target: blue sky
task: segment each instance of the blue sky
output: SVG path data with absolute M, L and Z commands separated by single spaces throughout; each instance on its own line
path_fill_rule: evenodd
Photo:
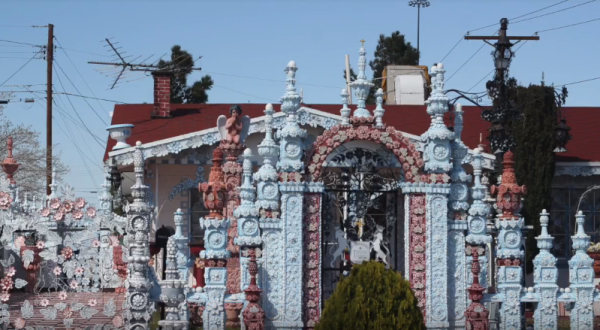
M 47 30 L 43 28 L 17 27 L 53 23 L 57 39 L 66 50 L 57 50 L 55 60 L 82 94 L 129 103 L 153 102 L 152 78 L 147 78 L 120 84 L 117 89 L 109 90 L 111 80 L 95 70 L 100 68 L 86 62 L 111 60 L 102 39 L 111 37 L 129 55 L 145 57 L 167 53 L 172 45 L 178 44 L 195 56 L 204 56 L 196 63 L 204 70 L 193 74 L 190 81 L 210 72 L 216 85 L 209 93 L 209 103 L 258 103 L 277 102 L 284 91 L 284 68 L 289 60 L 295 60 L 299 68 L 297 75 L 298 86 L 303 88 L 305 103 L 338 103 L 343 81 L 344 55 L 348 54 L 355 69 L 361 39 L 365 39 L 369 59 L 371 59 L 379 35 L 399 30 L 416 46 L 417 30 L 417 12 L 406 0 L 368 1 L 330 1 L 324 0 L 286 1 L 55 1 L 3 1 L 0 39 L 41 45 L 47 42 Z M 528 42 L 519 49 L 510 71 L 522 84 L 539 83 L 543 71 L 547 83 L 563 84 L 600 76 L 597 62 L 600 46 L 595 40 L 600 29 L 600 21 L 539 34 L 542 40 Z M 432 6 L 421 10 L 421 64 L 430 66 L 441 60 L 467 31 L 498 23 L 502 17 L 513 18 L 559 2 L 548 0 L 430 0 Z M 67 98 L 63 94 L 57 101 L 65 114 L 55 111 L 54 140 L 72 171 L 65 179 L 87 197 L 97 196 L 84 191 L 96 190 L 102 180 L 100 168 L 103 149 L 87 132 L 65 116 L 78 120 Z M 484 90 L 486 78 L 477 84 L 493 67 L 488 45 L 475 54 L 483 42 L 462 40 L 444 61 L 448 79 L 472 56 L 471 60 L 447 83 L 446 87 L 477 92 Z M 531 35 L 535 32 L 594 19 L 600 16 L 600 1 L 570 0 L 548 9 L 522 18 L 529 18 L 578 5 L 583 5 L 557 13 L 509 25 L 509 35 Z M 114 103 L 88 99 L 89 105 L 81 98 L 71 97 L 70 102 L 91 131 L 105 141 L 107 135 L 103 121 L 108 122 Z M 45 136 L 45 101 L 39 101 L 34 105 L 16 102 L 9 104 L 4 112 L 13 122 L 31 125 Z M 15 44 L 0 42 L 0 83 L 10 76 L 32 56 L 33 47 L 7 47 Z M 600 80 L 569 86 L 568 106 L 599 106 Z M 4 85 L 45 84 L 46 61 L 37 59 L 30 62 Z M 60 77 L 64 86 L 54 77 L 55 89 L 79 95 L 60 70 L 54 73 Z M 475 35 L 494 34 L 498 25 L 471 33 Z M 63 132 L 58 124 L 67 132 L 70 128 L 84 157 L 80 156 L 72 138 Z M 19 87 L 1 86 L 0 91 L 25 90 Z M 35 91 L 46 89 L 44 85 L 30 86 Z M 82 159 L 86 159 L 92 174 L 91 178 Z M 18 93 L 16 97 L 30 97 L 30 94 Z

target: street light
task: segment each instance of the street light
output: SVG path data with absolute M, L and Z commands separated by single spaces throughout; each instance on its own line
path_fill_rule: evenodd
M 560 121 L 558 125 L 555 130 L 555 134 L 557 147 L 554 150 L 555 153 L 562 153 L 568 151 L 565 147 L 568 141 L 572 139 L 572 135 L 569 133 L 571 129 L 566 123 L 566 119 L 560 119 Z
M 426 0 L 412 0 L 410 1 L 409 2 L 409 6 L 418 8 L 418 33 L 417 42 L 418 60 L 420 60 L 420 47 L 419 49 L 420 43 L 420 9 L 421 7 L 425 8 L 430 6 L 430 2 Z

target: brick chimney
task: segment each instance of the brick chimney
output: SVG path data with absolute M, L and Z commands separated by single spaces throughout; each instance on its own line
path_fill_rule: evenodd
M 161 71 L 156 71 L 152 73 L 154 80 L 154 108 L 152 114 L 152 118 L 171 118 L 170 110 L 171 112 L 170 95 L 171 93 L 170 86 L 172 74 L 173 73 Z

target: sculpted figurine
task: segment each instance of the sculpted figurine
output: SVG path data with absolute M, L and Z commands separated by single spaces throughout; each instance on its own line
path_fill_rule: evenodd
M 249 116 L 242 116 L 242 108 L 238 105 L 233 105 L 229 110 L 231 117 L 227 118 L 223 115 L 219 116 L 217 123 L 220 132 L 221 138 L 224 141 L 235 144 L 243 144 L 248 133 L 249 128 L 250 124 L 250 120 Z

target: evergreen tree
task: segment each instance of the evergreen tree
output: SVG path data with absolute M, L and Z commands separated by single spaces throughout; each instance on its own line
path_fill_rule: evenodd
M 213 81 L 210 75 L 205 75 L 200 80 L 195 82 L 189 87 L 187 83 L 187 77 L 192 73 L 192 69 L 194 65 L 194 60 L 192 55 L 188 52 L 181 49 L 181 46 L 176 45 L 171 48 L 171 61 L 165 61 L 161 60 L 158 65 L 169 70 L 174 70 L 174 74 L 171 80 L 171 103 L 176 104 L 181 104 L 190 103 L 195 104 L 208 102 L 208 96 L 207 91 L 211 89 L 213 85 Z
M 374 53 L 374 58 L 369 64 L 373 72 L 373 79 L 374 87 L 370 89 L 366 104 L 375 104 L 376 100 L 375 93 L 382 85 L 382 74 L 384 69 L 389 65 L 418 65 L 418 51 L 411 44 L 405 40 L 405 36 L 398 31 L 394 31 L 390 36 L 380 35 L 376 49 Z M 350 80 L 353 81 L 358 77 L 350 67 Z M 346 73 L 344 69 L 344 81 L 346 78 Z
M 349 277 L 342 279 L 333 294 L 327 301 L 321 320 L 314 330 L 376 330 L 399 329 L 414 330 L 425 329 L 423 317 L 421 312 L 417 305 L 417 300 L 410 287 L 410 283 L 402 278 L 400 274 L 392 270 L 388 270 L 379 262 L 373 261 L 354 266 Z
M 518 113 L 518 118 L 511 123 L 512 135 L 515 143 L 514 152 L 516 158 L 515 171 L 519 185 L 526 185 L 527 193 L 524 197 L 523 208 L 521 212 L 527 224 L 533 225 L 534 230 L 528 234 L 526 250 L 528 263 L 527 268 L 528 272 L 533 271 L 531 262 L 538 252 L 536 241 L 534 237 L 540 233 L 539 215 L 542 210 L 551 208 L 552 200 L 552 183 L 555 171 L 555 155 L 553 151 L 556 146 L 555 137 L 558 117 L 561 105 L 564 104 L 567 94 L 564 88 L 562 94 L 557 93 L 554 88 L 542 85 L 531 85 L 527 87 L 520 86 L 513 90 L 512 99 Z

